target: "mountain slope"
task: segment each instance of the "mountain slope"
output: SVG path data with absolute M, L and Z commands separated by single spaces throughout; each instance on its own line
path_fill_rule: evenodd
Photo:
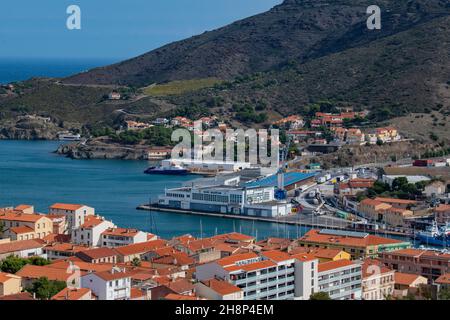
M 230 79 L 236 76 L 270 70 L 287 61 L 293 60 L 303 63 L 318 57 L 369 43 L 375 39 L 385 37 L 446 14 L 450 11 L 450 3 L 444 0 L 399 0 L 395 1 L 383 0 L 376 1 L 383 9 L 383 30 L 371 33 L 366 27 L 366 8 L 374 2 L 367 0 L 286 0 L 282 4 L 265 13 L 242 20 L 216 30 L 162 47 L 140 56 L 114 65 L 96 69 L 67 78 L 63 82 L 81 84 L 114 84 L 144 86 L 156 82 L 214 77 L 222 79 Z

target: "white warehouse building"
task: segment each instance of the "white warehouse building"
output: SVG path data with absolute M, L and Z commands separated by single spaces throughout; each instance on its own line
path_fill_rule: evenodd
M 219 186 L 212 186 L 204 187 L 198 186 L 167 189 L 164 195 L 159 196 L 158 206 L 176 209 L 215 213 L 222 214 L 231 214 L 264 217 L 271 217 L 284 216 L 291 213 L 292 207 L 290 203 L 274 200 L 274 187 L 262 187 L 244 188 L 232 186 L 223 185 Z

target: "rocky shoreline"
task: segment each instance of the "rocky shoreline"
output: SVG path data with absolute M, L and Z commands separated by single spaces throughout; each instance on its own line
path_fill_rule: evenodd
M 55 152 L 58 154 L 66 156 L 73 159 L 106 159 L 129 160 L 148 160 L 148 146 L 140 145 L 124 145 L 98 140 L 87 140 L 89 141 L 65 144 L 61 145 Z

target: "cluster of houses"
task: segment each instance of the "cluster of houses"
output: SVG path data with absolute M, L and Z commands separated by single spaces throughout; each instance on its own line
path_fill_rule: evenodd
M 435 221 L 440 225 L 444 225 L 450 221 L 450 205 L 448 204 L 447 185 L 444 181 L 436 180 L 432 181 L 430 177 L 422 176 L 388 175 L 383 175 L 380 181 L 392 185 L 396 178 L 402 177 L 407 179 L 409 183 L 423 182 L 427 182 L 422 192 L 422 196 L 413 200 L 380 196 L 373 198 L 368 198 L 358 201 L 359 196 L 367 194 L 368 189 L 373 187 L 376 180 L 369 178 L 356 178 L 335 184 L 334 192 L 343 208 L 351 212 L 356 213 L 370 221 L 383 224 L 392 227 L 397 227 L 412 228 L 418 224 L 431 221 Z
M 324 132 L 321 130 L 328 130 L 332 132 L 333 136 L 333 143 L 338 144 L 343 144 L 358 145 L 397 142 L 402 139 L 397 129 L 393 127 L 388 127 L 368 129 L 363 132 L 359 127 L 345 128 L 345 120 L 353 120 L 357 118 L 363 118 L 368 114 L 365 112 L 359 112 L 348 111 L 337 114 L 317 112 L 314 117 L 310 122 L 310 128 L 305 130 L 306 122 L 301 116 L 295 115 L 289 116 L 273 123 L 277 127 L 287 129 L 287 135 L 291 138 L 294 143 L 298 143 L 307 142 L 313 144 L 327 144 L 328 142 L 324 137 Z
M 149 128 L 155 126 L 176 127 L 180 127 L 185 128 L 191 131 L 194 130 L 194 121 L 185 117 L 179 116 L 170 119 L 166 118 L 157 118 L 150 123 L 141 122 L 137 121 L 129 120 L 125 121 L 125 130 L 141 130 Z M 201 121 L 203 126 L 209 128 L 217 126 L 220 130 L 226 129 L 226 124 L 219 122 L 217 116 L 213 116 L 209 117 L 202 117 L 196 121 Z
M 324 292 L 335 300 L 354 299 L 378 300 L 409 297 L 422 298 L 424 290 L 438 298 L 440 290 L 448 290 L 450 258 L 449 254 L 433 251 L 411 249 L 409 242 L 372 235 L 366 233 L 312 229 L 298 239 L 270 238 L 258 241 L 255 237 L 234 232 L 200 239 L 187 234 L 166 240 L 152 234 L 134 229 L 120 228 L 104 218 L 95 214 L 95 209 L 85 205 L 55 203 L 49 209 L 48 214 L 35 213 L 33 206 L 21 205 L 14 208 L 3 208 L 0 212 L 1 233 L 0 242 L 0 262 L 12 256 L 23 258 L 40 257 L 50 260 L 48 265 L 27 264 L 15 273 L 0 272 L 0 300 L 35 299 L 26 289 L 41 278 L 66 283 L 66 288 L 54 294 L 52 300 L 264 300 L 288 299 L 306 300 L 316 293 Z

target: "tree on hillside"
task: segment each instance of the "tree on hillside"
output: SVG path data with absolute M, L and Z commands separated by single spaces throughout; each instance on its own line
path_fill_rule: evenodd
M 310 300 L 332 300 L 327 292 L 318 292 L 310 295 Z
M 66 282 L 62 281 L 49 280 L 45 277 L 42 277 L 37 280 L 35 280 L 29 288 L 26 288 L 26 291 L 35 294 L 38 299 L 44 300 L 48 300 L 66 287 Z

